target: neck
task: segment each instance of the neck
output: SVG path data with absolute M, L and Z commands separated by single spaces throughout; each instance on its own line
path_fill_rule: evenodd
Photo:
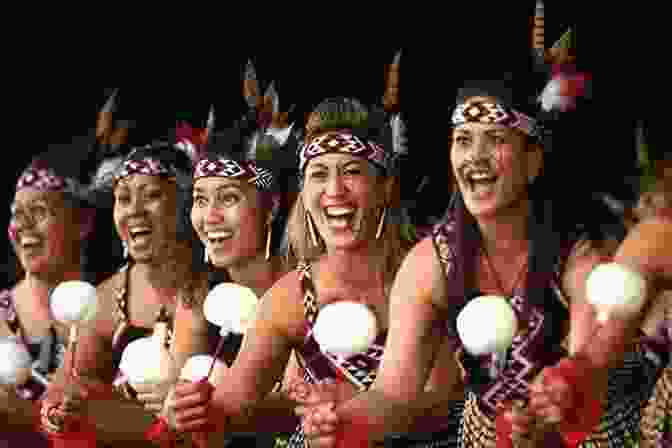
M 493 217 L 477 217 L 476 219 L 483 241 L 486 251 L 492 255 L 496 254 L 505 256 L 518 254 L 528 249 L 529 245 L 528 222 L 531 211 L 531 205 L 529 200 L 524 200 L 519 204 Z
M 363 281 L 370 282 L 371 280 L 380 278 L 382 265 L 377 262 L 380 257 L 379 251 L 375 247 L 374 243 L 368 243 L 356 248 L 340 249 L 327 249 L 327 254 L 326 261 L 329 267 L 330 273 L 349 282 L 356 282 Z
M 30 296 L 34 297 L 38 300 L 48 302 L 49 294 L 50 291 L 62 282 L 72 280 L 80 280 L 82 276 L 81 273 L 80 266 L 70 266 L 55 273 L 47 273 L 43 274 L 39 273 L 33 273 L 27 272 L 23 283 L 31 292 Z
M 139 278 L 150 285 L 154 293 L 163 298 L 174 298 L 177 290 L 176 283 L 174 278 L 169 278 L 170 276 L 166 275 L 166 270 L 164 266 L 147 263 L 137 263 L 133 265 L 134 277 Z
M 244 261 L 246 262 L 227 267 L 226 270 L 232 282 L 245 286 L 251 289 L 261 298 L 266 292 L 277 280 L 281 271 L 281 262 L 279 258 L 273 255 L 270 260 L 266 260 L 264 254 L 260 254 L 252 258 Z

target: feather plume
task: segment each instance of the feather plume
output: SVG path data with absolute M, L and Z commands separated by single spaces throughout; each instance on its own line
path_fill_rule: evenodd
M 215 122 L 215 118 L 214 105 L 211 105 L 209 112 L 207 121 L 206 126 L 206 136 L 210 134 L 214 130 Z
M 390 124 L 392 132 L 392 147 L 394 155 L 408 155 L 408 149 L 406 131 L 406 125 L 400 114 L 396 114 L 390 119 Z
M 534 21 L 532 36 L 532 48 L 535 53 L 543 55 L 545 47 L 545 9 L 543 0 L 537 0 L 535 8 Z
M 399 111 L 399 71 L 400 67 L 401 49 L 395 55 L 394 59 L 388 70 L 387 77 L 386 87 L 383 99 L 384 110 L 390 113 L 395 113 Z
M 111 133 L 113 125 L 112 115 L 116 109 L 116 99 L 118 94 L 119 88 L 116 87 L 100 111 L 98 115 L 96 130 L 96 139 L 103 140 Z
M 247 103 L 250 108 L 256 108 L 260 101 L 259 93 L 259 89 L 256 71 L 253 65 L 251 60 L 248 61 L 245 71 L 243 86 L 243 94 L 245 99 Z

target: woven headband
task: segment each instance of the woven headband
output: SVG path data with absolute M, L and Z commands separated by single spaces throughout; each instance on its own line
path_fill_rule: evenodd
M 299 155 L 300 160 L 298 169 L 302 172 L 310 160 L 318 156 L 328 153 L 343 153 L 363 158 L 385 169 L 389 169 L 389 164 L 390 158 L 382 146 L 372 141 L 365 141 L 352 134 L 343 132 L 330 132 L 315 137 L 310 143 L 302 145 Z
M 204 158 L 197 163 L 194 171 L 193 180 L 195 181 L 200 178 L 207 177 L 219 177 L 232 178 L 249 177 L 248 182 L 254 184 L 259 190 L 268 191 L 272 189 L 274 178 L 272 172 L 266 168 L 262 168 L 252 161 L 240 162 L 230 159 L 219 157 L 221 158 Z
M 76 180 L 70 178 L 66 178 L 56 175 L 51 169 L 31 167 L 23 171 L 16 184 L 16 190 L 27 188 L 33 188 L 45 191 L 62 191 L 66 192 L 77 193 L 81 188 Z
M 541 125 L 533 118 L 507 107 L 502 104 L 482 101 L 471 101 L 458 105 L 455 109 L 452 116 L 452 122 L 454 126 L 458 126 L 468 122 L 488 124 L 498 124 L 519 130 L 531 137 L 541 137 L 543 133 Z

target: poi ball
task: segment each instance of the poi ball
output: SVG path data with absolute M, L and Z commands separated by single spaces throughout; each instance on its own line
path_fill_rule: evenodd
M 188 359 L 181 371 L 179 378 L 193 382 L 203 379 L 208 373 L 213 361 L 213 357 L 209 355 L 194 355 Z M 216 358 L 212 374 L 208 379 L 211 384 L 216 387 L 216 383 L 213 379 L 219 377 L 217 373 L 223 369 L 226 369 L 226 364 Z
M 586 280 L 586 292 L 587 300 L 597 309 L 597 321 L 603 324 L 611 317 L 629 317 L 641 311 L 647 296 L 647 283 L 643 275 L 621 264 L 611 262 L 601 264 L 595 267 Z
M 255 318 L 258 304 L 258 297 L 251 289 L 235 283 L 225 282 L 217 285 L 209 292 L 204 302 L 203 308 L 206 319 L 210 322 L 226 330 L 240 334 L 244 334 L 248 327 Z
M 96 288 L 88 282 L 74 280 L 61 282 L 52 292 L 50 298 L 50 307 L 51 313 L 54 319 L 66 325 L 70 325 L 88 321 L 94 319 L 97 309 L 97 299 Z
M 175 379 L 177 375 L 173 360 L 168 351 L 164 348 L 159 340 L 152 336 L 137 339 L 128 344 L 124 350 L 120 361 L 119 368 L 124 375 L 127 376 L 130 384 L 151 383 L 156 384 Z
M 7 385 L 22 385 L 26 383 L 31 376 L 32 366 L 32 358 L 26 347 L 23 344 L 8 338 L 0 340 L 0 384 Z
M 488 354 L 505 352 L 511 347 L 514 337 L 518 330 L 518 322 L 515 312 L 505 297 L 493 295 L 486 295 L 475 298 L 467 303 L 457 317 L 457 330 L 464 347 L 470 354 L 477 356 Z
M 377 320 L 372 311 L 365 304 L 346 301 L 342 301 L 328 304 L 319 312 L 312 331 L 315 339 L 320 346 L 321 350 L 337 355 L 346 357 L 358 353 L 365 352 L 374 341 L 378 332 Z

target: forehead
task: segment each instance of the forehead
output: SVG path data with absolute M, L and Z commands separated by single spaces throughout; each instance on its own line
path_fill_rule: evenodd
M 349 154 L 339 153 L 327 153 L 314 158 L 308 162 L 307 169 L 311 169 L 335 167 L 340 167 L 350 163 L 369 164 L 361 158 Z
M 251 188 L 254 188 L 250 183 L 239 179 L 213 176 L 214 177 L 207 177 L 198 179 L 194 184 L 194 192 L 200 192 L 204 193 L 215 192 L 221 189 L 236 189 L 245 191 Z
M 163 178 L 159 176 L 154 176 L 143 174 L 133 174 L 120 179 L 117 183 L 115 187 L 115 191 L 121 189 L 141 189 L 153 186 L 157 186 L 162 187 L 166 185 Z
M 44 201 L 49 203 L 53 203 L 59 200 L 63 195 L 59 192 L 42 190 L 30 187 L 26 187 L 16 191 L 12 205 L 20 205 L 40 201 Z

